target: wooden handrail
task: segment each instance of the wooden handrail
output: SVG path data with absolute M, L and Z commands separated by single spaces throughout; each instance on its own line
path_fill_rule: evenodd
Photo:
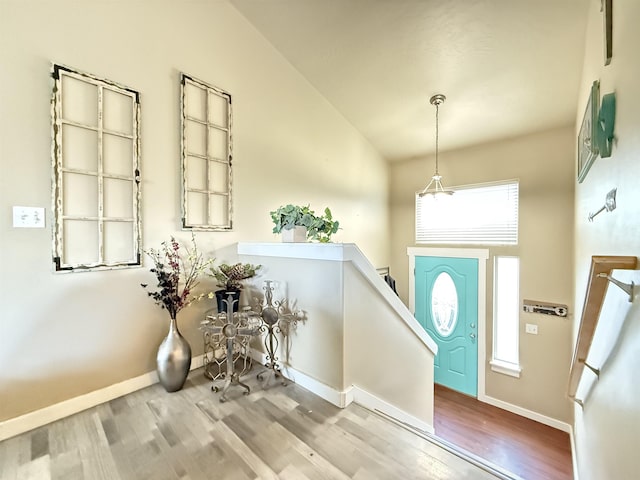
M 578 386 L 593 339 L 598 322 L 608 283 L 607 279 L 598 275 L 603 274 L 609 275 L 613 269 L 637 269 L 637 257 L 629 256 L 593 256 L 591 266 L 585 299 L 575 348 L 569 376 L 568 394 L 570 398 L 575 399 Z

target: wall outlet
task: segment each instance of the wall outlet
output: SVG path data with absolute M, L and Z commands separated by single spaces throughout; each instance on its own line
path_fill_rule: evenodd
M 13 206 L 13 227 L 18 228 L 45 228 L 45 209 L 40 207 L 35 207 Z
M 534 324 L 528 324 L 528 322 L 525 326 L 525 329 L 526 333 L 536 335 L 538 334 L 538 325 Z

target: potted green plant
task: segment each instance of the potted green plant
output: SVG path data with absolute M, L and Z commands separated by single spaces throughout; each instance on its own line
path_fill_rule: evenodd
M 224 312 L 228 310 L 225 301 L 230 293 L 235 301 L 233 307 L 233 312 L 238 311 L 238 306 L 240 294 L 243 287 L 243 281 L 250 278 L 254 277 L 262 266 L 238 262 L 240 263 L 230 264 L 223 263 L 218 266 L 212 266 L 207 274 L 216 279 L 216 285 L 220 288 L 215 292 L 218 308 L 218 312 Z
M 303 242 L 307 240 L 315 240 L 323 243 L 327 243 L 331 241 L 331 235 L 337 232 L 339 228 L 339 222 L 333 219 L 331 211 L 327 206 L 324 211 L 324 215 L 317 216 L 314 211 L 310 209 L 309 205 L 303 206 L 288 204 L 270 212 L 271 217 L 274 224 L 273 233 L 277 234 L 281 233 L 285 242 Z
M 324 211 L 324 215 L 320 216 L 314 216 L 314 217 L 311 223 L 307 228 L 307 235 L 308 239 L 317 241 L 321 243 L 327 243 L 331 242 L 331 236 L 336 233 L 339 228 L 339 222 L 333 219 L 330 209 L 327 207 Z

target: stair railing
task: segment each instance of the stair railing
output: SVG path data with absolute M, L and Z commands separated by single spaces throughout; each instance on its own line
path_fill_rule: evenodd
M 582 373 L 586 367 L 598 375 L 600 370 L 586 363 L 598 322 L 608 283 L 612 282 L 624 289 L 620 284 L 611 277 L 611 271 L 617 269 L 627 269 L 634 270 L 637 266 L 637 257 L 629 256 L 593 256 L 589 275 L 589 279 L 573 357 L 569 376 L 568 391 L 569 397 L 582 407 L 583 401 L 576 398 L 576 394 Z M 633 285 L 623 285 L 629 290 L 631 302 Z

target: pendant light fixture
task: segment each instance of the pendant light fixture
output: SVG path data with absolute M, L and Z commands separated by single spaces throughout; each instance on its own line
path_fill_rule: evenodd
M 438 170 L 438 157 L 439 135 L 439 106 L 445 101 L 446 97 L 441 94 L 436 94 L 430 98 L 430 103 L 436 107 L 436 125 L 435 148 L 435 172 L 429 183 L 418 195 L 422 197 L 429 195 L 433 196 L 433 197 L 445 195 L 451 195 L 455 192 L 444 188 L 441 182 L 442 178 Z

